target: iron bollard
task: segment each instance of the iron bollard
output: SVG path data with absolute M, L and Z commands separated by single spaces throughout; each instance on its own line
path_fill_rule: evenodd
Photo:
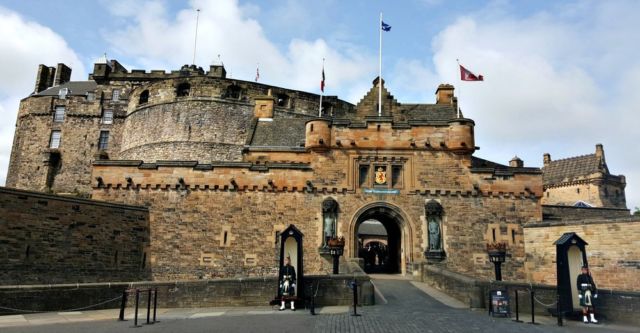
M 146 320 L 147 318 L 146 324 L 150 324 L 150 317 L 151 299 L 151 288 L 148 288 L 147 291 L 148 296 L 147 299 L 147 315 Z
M 513 321 L 522 323 L 524 321 L 519 320 L 519 304 L 518 291 L 516 288 L 515 293 L 515 305 L 516 319 Z
M 139 289 L 136 289 L 135 292 L 136 292 L 135 303 L 135 309 L 134 322 L 134 326 L 138 326 L 138 316 L 139 298 L 140 293 Z
M 557 308 L 556 306 L 557 316 L 557 325 L 559 326 L 563 326 L 563 315 L 561 310 L 560 301 L 560 294 L 557 294 L 556 300 Z
M 352 316 L 359 316 L 357 313 L 357 287 L 358 289 L 357 283 L 354 279 L 352 282 L 353 296 L 353 304 L 354 310 Z
M 535 299 L 534 301 L 535 296 L 535 292 L 532 288 L 530 292 L 531 304 L 531 320 L 530 324 L 536 325 L 538 323 L 535 323 Z
M 156 287 L 154 291 L 154 302 L 153 319 L 153 323 L 157 322 L 156 321 L 156 317 L 157 303 L 158 292 L 158 288 Z
M 120 321 L 124 321 L 126 303 L 127 301 L 127 291 L 126 288 L 123 292 L 122 299 L 121 303 L 119 316 L 118 320 Z

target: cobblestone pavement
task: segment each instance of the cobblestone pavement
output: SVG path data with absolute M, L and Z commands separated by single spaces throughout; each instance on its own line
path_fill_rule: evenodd
M 8 317 L 0 315 L 0 333 L 24 332 L 70 333 L 79 332 L 99 333 L 104 332 L 185 332 L 257 332 L 261 333 L 276 332 L 462 332 L 582 332 L 639 332 L 638 328 L 609 325 L 586 325 L 576 322 L 565 322 L 565 326 L 557 327 L 553 318 L 545 317 L 535 318 L 541 321 L 543 325 L 534 325 L 523 323 L 516 323 L 507 318 L 495 318 L 488 316 L 486 312 L 449 307 L 415 287 L 410 281 L 404 280 L 375 279 L 375 284 L 383 298 L 378 299 L 379 305 L 358 308 L 359 317 L 352 316 L 346 307 L 330 307 L 321 309 L 318 315 L 312 316 L 305 310 L 279 312 L 269 307 L 193 309 L 162 309 L 159 314 L 160 322 L 153 325 L 143 325 L 134 329 L 131 315 L 126 316 L 130 319 L 125 322 L 116 322 L 117 310 L 104 310 L 62 314 L 50 313 Z

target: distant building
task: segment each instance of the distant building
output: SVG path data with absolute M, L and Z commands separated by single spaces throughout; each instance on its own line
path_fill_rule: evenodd
M 544 154 L 543 178 L 544 186 L 544 195 L 542 199 L 542 205 L 558 205 L 584 207 L 626 208 L 625 189 L 626 183 L 625 176 L 611 174 L 605 160 L 604 148 L 598 143 L 594 154 L 585 155 L 557 160 L 551 160 L 550 154 Z

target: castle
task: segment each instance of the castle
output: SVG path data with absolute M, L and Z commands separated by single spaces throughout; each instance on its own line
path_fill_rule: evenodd
M 6 187 L 97 200 L 112 209 L 135 210 L 137 219 L 111 225 L 108 214 L 94 217 L 110 225 L 104 239 L 91 235 L 92 246 L 65 256 L 58 271 L 51 269 L 48 279 L 94 281 L 101 278 L 80 272 L 76 276 L 63 269 L 65 261 L 92 253 L 95 259 L 80 259 L 99 273 L 101 267 L 136 267 L 146 279 L 163 280 L 272 275 L 277 271 L 278 234 L 293 223 L 304 235 L 305 272 L 325 275 L 332 270 L 327 240 L 345 237 L 344 258 L 357 258 L 363 245 L 357 238 L 362 222 L 376 220 L 386 228 L 387 272 L 409 274 L 421 261 L 461 274 L 490 279 L 494 270 L 487 257 L 486 244 L 507 243 L 510 257 L 503 266 L 505 280 L 542 281 L 527 255 L 525 227 L 540 224 L 546 216 L 560 221 L 577 202 L 608 209 L 606 214 L 628 215 L 624 198 L 625 177 L 609 175 L 601 144 L 593 157 L 553 161 L 546 155 L 544 168 L 526 167 L 517 157 L 505 165 L 477 157 L 473 121 L 459 114 L 453 85 L 443 84 L 436 88 L 434 104 L 406 104 L 396 101 L 380 78 L 374 79 L 371 90 L 355 105 L 333 96 L 324 96 L 320 106 L 320 95 L 229 78 L 223 65 L 212 65 L 208 71 L 189 64 L 174 72 L 127 70 L 117 60 L 98 60 L 87 81 L 70 82 L 71 68 L 39 66 L 34 93 L 21 101 Z M 48 230 L 7 231 L 7 238 L 27 240 Z M 8 252 L 7 257 L 23 258 L 23 246 L 17 243 Z M 64 232 L 92 234 L 89 223 Z M 32 264 L 39 262 L 33 244 L 26 250 Z M 382 90 L 382 114 L 378 115 L 378 90 Z

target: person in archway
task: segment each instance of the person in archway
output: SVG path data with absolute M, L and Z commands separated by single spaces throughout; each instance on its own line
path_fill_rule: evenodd
M 598 323 L 595 317 L 593 305 L 593 299 L 597 299 L 597 288 L 595 283 L 590 273 L 588 266 L 584 265 L 581 270 L 581 274 L 577 277 L 577 287 L 579 294 L 580 304 L 583 308 L 583 323 Z
M 281 306 L 279 310 L 281 311 L 285 310 L 286 301 L 291 301 L 291 310 L 295 312 L 295 301 L 296 275 L 295 268 L 290 264 L 291 259 L 288 255 L 284 260 L 284 265 L 281 270 L 281 275 L 280 286 L 282 298 L 281 299 Z

